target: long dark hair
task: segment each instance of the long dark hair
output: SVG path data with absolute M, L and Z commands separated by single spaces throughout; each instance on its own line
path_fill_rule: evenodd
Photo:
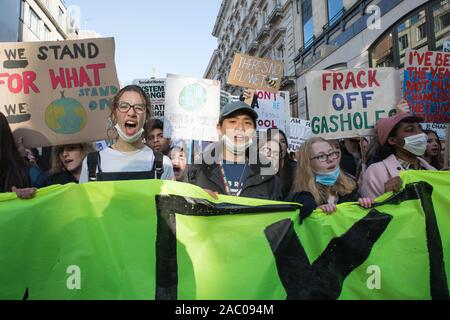
M 438 170 L 441 170 L 443 166 L 443 161 L 441 152 L 442 150 L 442 145 L 438 135 L 434 130 L 427 129 L 423 131 L 425 132 L 424 133 L 428 135 L 431 134 L 435 135 L 436 138 L 439 146 L 439 154 L 435 156 L 431 157 L 431 160 L 430 165 L 431 165 Z
M 0 111 L 0 192 L 11 192 L 12 187 L 23 188 L 28 187 L 29 183 L 27 177 L 27 165 L 25 160 L 19 152 L 7 120 L 5 116 Z

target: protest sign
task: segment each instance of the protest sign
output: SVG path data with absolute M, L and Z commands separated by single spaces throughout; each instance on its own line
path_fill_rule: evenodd
M 443 52 L 447 52 L 446 53 L 450 52 L 450 40 L 445 40 L 443 43 Z
M 289 152 L 296 152 L 305 141 L 308 140 L 311 135 L 311 125 L 310 121 L 305 120 L 297 118 L 291 118 L 290 125 L 289 124 L 290 131 L 288 148 Z
M 253 106 L 255 111 L 258 113 L 257 126 L 257 131 L 264 131 L 270 128 L 277 128 L 284 131 L 287 135 L 288 125 L 290 118 L 290 100 L 288 91 L 283 91 L 276 93 L 274 93 L 257 90 L 255 94 L 257 95 L 257 103 Z
M 449 299 L 450 269 L 450 232 L 444 232 L 450 228 L 449 172 L 409 171 L 401 172 L 401 180 L 408 184 L 397 195 L 385 194 L 372 209 L 363 209 L 356 202 L 337 205 L 337 212 L 329 215 L 318 209 L 300 223 L 299 216 L 300 205 L 288 203 L 219 195 L 215 201 L 200 187 L 176 182 L 155 180 L 123 181 L 55 186 L 39 190 L 34 200 L 17 200 L 15 194 L 0 194 L 0 254 L 2 265 L 0 269 L 0 299 L 78 299 L 152 299 L 209 300 L 356 299 Z M 60 203 L 71 203 L 70 208 Z
M 148 96 L 150 98 L 151 108 L 151 112 L 152 118 L 163 120 L 164 116 L 165 96 L 165 79 L 137 79 L 133 81 L 133 84 L 140 86 Z
M 414 50 L 407 50 L 405 56 L 404 83 L 404 98 L 408 103 L 414 115 L 424 118 L 424 122 L 429 123 L 450 123 L 450 53 L 427 51 L 422 52 Z
M 400 87 L 398 73 L 392 68 L 378 68 L 376 69 L 353 69 L 337 71 L 313 71 L 306 74 L 308 98 L 308 107 L 313 135 L 320 136 L 326 139 L 348 138 L 375 134 L 375 124 L 379 119 L 388 117 L 395 113 L 395 108 L 400 100 Z
M 441 141 L 445 141 L 446 140 L 446 136 L 447 124 L 426 123 L 425 123 L 422 123 L 421 125 L 423 129 L 428 130 L 432 130 L 436 132 L 438 136 Z
M 7 118 L 15 137 L 23 137 L 25 146 L 30 147 L 57 145 L 101 140 L 107 138 L 106 121 L 111 112 L 110 108 L 114 95 L 118 92 L 119 86 L 114 59 L 115 44 L 113 38 L 68 41 L 38 42 L 0 43 L 0 110 Z
M 256 89 L 274 93 L 278 92 L 284 72 L 284 63 L 280 61 L 276 61 L 272 60 L 259 58 L 239 53 L 236 53 L 234 59 L 227 81 L 228 84 L 252 89 Z
M 164 124 L 164 136 L 173 138 L 191 140 L 217 141 L 218 135 L 216 127 L 218 122 L 220 109 L 220 82 L 216 80 L 199 79 L 169 74 L 166 80 L 166 100 Z

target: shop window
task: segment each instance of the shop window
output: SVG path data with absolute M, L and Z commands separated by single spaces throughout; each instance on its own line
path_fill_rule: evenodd
M 371 55 L 371 62 L 373 67 L 389 67 L 394 66 L 393 43 L 392 37 L 392 33 L 388 33 L 382 38 L 372 50 Z
M 404 64 L 404 60 L 406 49 L 421 50 L 428 50 L 428 44 L 426 22 L 427 24 L 425 9 L 418 12 L 412 14 L 401 22 L 396 28 L 399 52 L 399 64 L 401 68 Z

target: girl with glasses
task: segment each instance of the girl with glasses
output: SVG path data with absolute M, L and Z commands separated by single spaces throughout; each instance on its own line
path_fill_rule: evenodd
M 336 150 L 329 142 L 321 138 L 314 137 L 305 142 L 300 148 L 298 152 L 298 166 L 291 194 L 288 198 L 288 201 L 298 202 L 304 205 L 301 215 L 303 219 L 312 212 L 311 211 L 317 207 L 323 210 L 326 214 L 330 214 L 336 211 L 336 205 L 345 202 L 349 202 L 358 201 L 361 206 L 365 208 L 370 208 L 373 204 L 373 200 L 369 198 L 360 198 L 357 185 L 351 178 L 340 170 L 339 162 L 340 156 L 340 151 Z
M 149 98 L 139 86 L 132 85 L 124 87 L 120 90 L 113 100 L 113 104 L 110 119 L 110 123 L 109 134 L 113 132 L 114 145 L 99 152 L 89 154 L 83 163 L 80 179 L 80 183 L 91 181 L 138 180 L 141 179 L 157 179 L 174 180 L 174 174 L 172 164 L 168 157 L 154 151 L 143 143 L 144 123 L 150 119 L 149 105 L 150 106 Z

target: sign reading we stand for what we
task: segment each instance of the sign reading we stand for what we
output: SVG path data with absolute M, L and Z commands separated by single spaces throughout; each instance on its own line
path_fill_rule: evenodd
M 106 121 L 110 113 L 110 107 L 114 96 L 118 91 L 119 86 L 114 59 L 115 44 L 113 38 L 67 41 L 18 43 L 0 43 L 0 111 L 5 115 L 16 138 L 23 137 L 25 147 L 36 147 L 103 140 L 107 138 Z

